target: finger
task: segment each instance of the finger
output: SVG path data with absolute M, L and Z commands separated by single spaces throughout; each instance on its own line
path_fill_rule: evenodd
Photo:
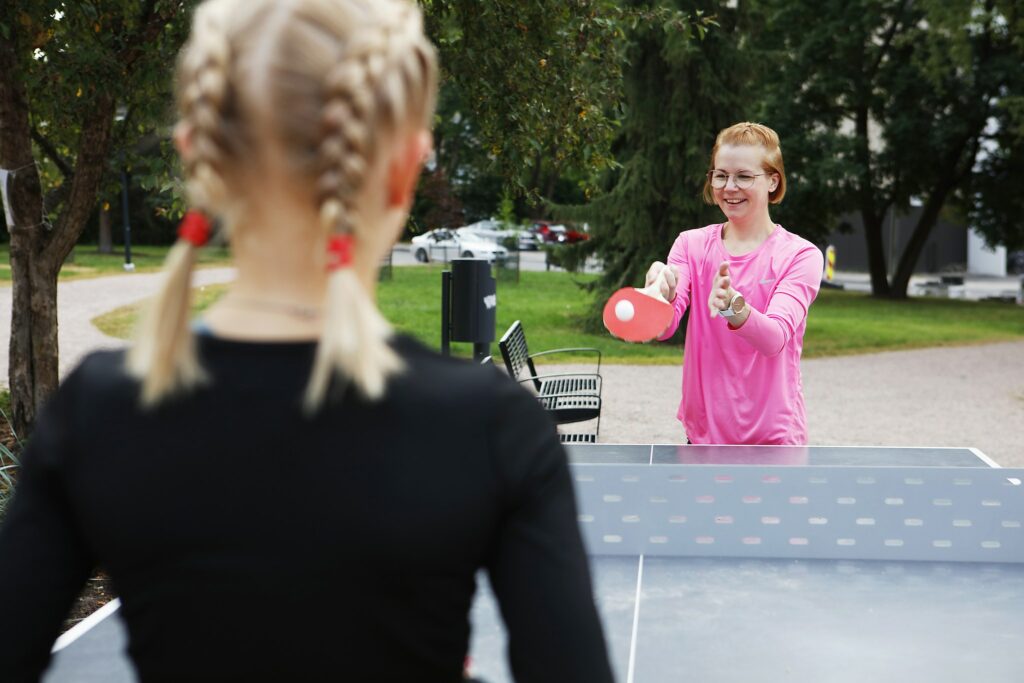
M 679 278 L 677 270 L 673 268 L 669 268 L 667 278 L 673 291 L 677 290 Z
M 726 261 L 722 261 L 719 266 L 718 273 L 721 276 L 727 276 L 729 273 L 729 263 Z
M 671 301 L 673 300 L 676 293 L 676 283 L 669 270 L 667 269 L 662 271 L 663 275 L 661 279 L 661 291 L 662 295 L 666 300 Z
M 662 282 L 670 291 L 674 291 L 676 284 L 676 279 L 671 267 L 665 267 L 660 271 L 659 276 Z
M 723 303 L 721 300 L 720 290 L 714 290 L 714 291 L 708 302 L 711 317 L 715 317 L 720 311 L 724 310 Z
M 718 284 L 719 287 L 725 290 L 729 289 L 731 285 L 731 278 L 728 276 L 726 276 L 721 278 Z
M 645 280 L 645 287 L 651 285 L 657 278 L 661 272 L 665 269 L 665 265 L 663 263 L 656 261 L 648 269 Z

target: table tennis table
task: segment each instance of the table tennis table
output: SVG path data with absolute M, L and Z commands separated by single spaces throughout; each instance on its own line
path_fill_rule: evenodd
M 894 682 L 1020 682 L 1024 677 L 1024 470 L 1002 469 L 977 449 L 584 444 L 568 447 L 579 503 L 579 521 L 590 558 L 594 589 L 617 681 L 628 683 L 689 681 Z M 130 683 L 136 679 L 124 652 L 126 637 L 114 603 L 58 640 L 46 683 Z M 483 574 L 472 611 L 471 672 L 486 683 L 511 683 L 505 657 L 505 638 L 497 606 Z

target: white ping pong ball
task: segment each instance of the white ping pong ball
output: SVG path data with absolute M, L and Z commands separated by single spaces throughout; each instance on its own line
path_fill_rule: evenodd
M 615 304 L 615 315 L 618 320 L 622 322 L 628 322 L 633 319 L 635 312 L 633 304 L 627 300 L 621 300 Z

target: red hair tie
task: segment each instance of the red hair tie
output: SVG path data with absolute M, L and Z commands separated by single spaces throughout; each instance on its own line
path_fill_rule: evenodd
M 327 264 L 328 271 L 332 272 L 341 268 L 348 267 L 352 262 L 354 240 L 352 236 L 347 234 L 331 236 L 328 241 L 327 250 L 328 257 Z
M 204 215 L 197 211 L 188 211 L 184 216 L 178 228 L 178 238 L 187 241 L 197 248 L 205 246 L 209 240 L 212 229 L 212 225 L 209 219 Z

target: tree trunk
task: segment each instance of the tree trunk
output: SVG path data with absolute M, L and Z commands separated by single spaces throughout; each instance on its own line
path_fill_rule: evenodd
M 864 104 L 855 111 L 856 149 L 855 153 L 861 169 L 858 197 L 859 208 L 864 227 L 872 290 L 872 295 L 878 297 L 889 296 L 889 284 L 886 271 L 882 235 L 882 227 L 885 211 L 880 211 L 876 202 L 872 180 L 871 157 L 868 123 L 870 111 Z
M 884 219 L 879 217 L 872 212 L 869 216 L 862 211 L 862 219 L 864 226 L 872 291 L 872 295 L 876 297 L 887 297 L 891 293 L 888 280 L 882 232 Z
M 12 308 L 9 347 L 9 372 L 8 379 L 11 398 L 11 426 L 19 435 L 26 436 L 35 418 L 34 388 L 35 384 L 32 362 L 32 284 L 28 276 L 31 271 L 31 234 L 11 232 L 10 257 L 12 280 Z
M 27 99 L 18 61 L 18 32 L 14 31 L 11 40 L 0 41 L 0 166 L 15 172 L 11 188 L 11 201 L 14 224 L 11 228 L 12 315 L 9 354 L 9 381 L 11 396 L 12 426 L 24 437 L 29 434 L 41 404 L 57 389 L 59 378 L 57 331 L 57 275 L 62 264 L 75 245 L 93 208 L 109 151 L 115 104 L 111 94 L 100 94 L 82 127 L 71 186 L 64 208 L 52 229 L 44 229 L 43 195 L 32 151 Z M 8 19 L 7 12 L 0 12 L 0 20 Z
M 12 426 L 21 436 L 26 436 L 35 418 L 37 406 L 35 398 L 35 371 L 32 360 L 33 334 L 32 283 L 28 275 L 32 272 L 42 220 L 42 191 L 32 151 L 26 92 L 18 70 L 18 34 L 14 31 L 11 40 L 0 41 L 0 167 L 15 172 L 9 186 L 13 223 L 10 227 L 10 259 L 12 283 L 12 313 L 9 352 L 9 385 L 11 394 Z M 9 17 L 5 11 L 0 18 L 6 21 Z
M 59 381 L 59 371 L 57 303 L 57 269 L 36 259 L 33 270 L 28 274 L 31 283 L 32 343 L 30 351 L 34 380 L 32 402 L 37 412 L 44 402 L 56 391 Z
M 908 295 L 909 281 L 913 273 L 924 247 L 948 194 L 948 188 L 935 190 L 926 203 L 908 242 L 901 255 L 893 277 L 890 293 L 890 297 L 896 299 L 906 299 Z

